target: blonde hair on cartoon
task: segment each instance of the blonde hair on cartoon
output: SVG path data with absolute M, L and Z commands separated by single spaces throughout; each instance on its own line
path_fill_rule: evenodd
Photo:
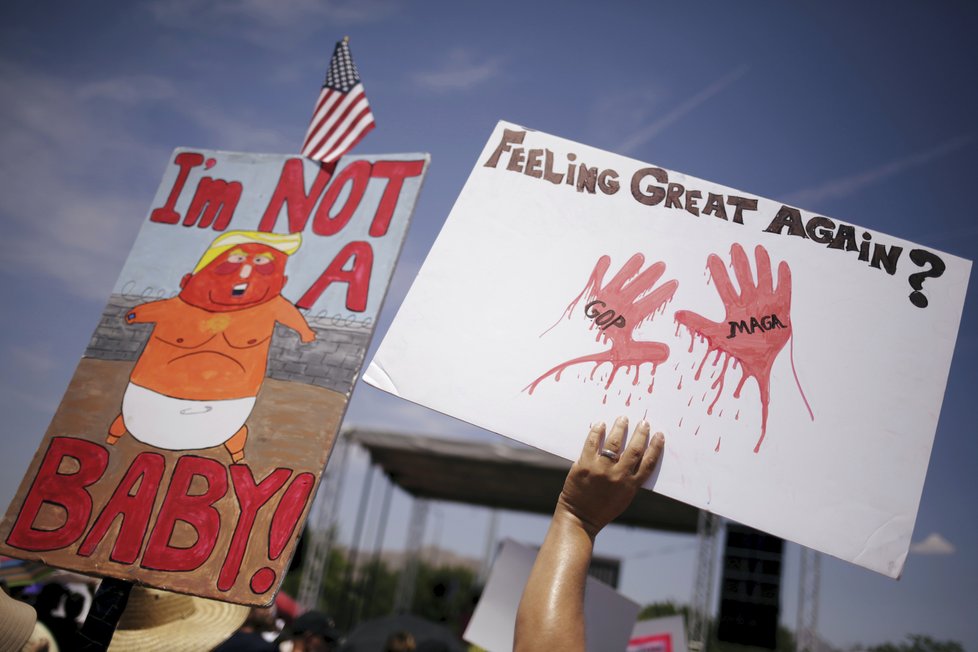
M 301 234 L 297 233 L 289 234 L 279 234 L 256 231 L 235 230 L 224 233 L 217 237 L 203 254 L 193 270 L 193 275 L 204 268 L 220 255 L 232 247 L 239 245 L 253 243 L 262 244 L 273 248 L 287 255 L 293 254 L 301 245 Z

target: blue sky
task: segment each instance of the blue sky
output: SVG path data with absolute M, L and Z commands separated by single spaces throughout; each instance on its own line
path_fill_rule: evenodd
M 497 120 L 503 119 L 818 212 L 973 260 L 978 252 L 978 227 L 972 219 L 978 140 L 976 78 L 978 10 L 965 2 L 743 3 L 463 3 L 398 1 L 157 0 L 140 3 L 6 2 L 0 10 L 0 216 L 6 237 L 0 240 L 0 300 L 5 307 L 0 325 L 0 437 L 5 455 L 0 502 L 9 501 L 86 343 L 147 209 L 174 146 L 280 153 L 297 152 L 334 43 L 347 33 L 379 125 L 357 148 L 360 153 L 431 152 L 432 162 L 377 334 L 382 335 Z M 978 524 L 974 521 L 978 450 L 972 392 L 978 384 L 978 307 L 968 296 L 914 536 L 919 543 L 935 532 L 950 544 L 943 554 L 912 554 L 899 583 L 833 559 L 824 560 L 819 633 L 838 647 L 896 639 L 911 631 L 957 639 L 978 650 Z M 640 602 L 666 598 L 688 601 L 693 581 L 692 539 L 615 528 L 599 537 L 598 552 L 625 559 L 623 591 Z M 347 423 L 492 441 L 496 437 L 360 385 L 356 388 Z M 480 557 L 488 524 L 487 511 L 442 504 L 435 509 L 428 540 Z M 546 520 L 503 513 L 498 534 L 534 543 L 542 538 Z M 789 545 L 783 620 L 794 626 L 797 549 Z M 399 547 L 410 502 L 398 495 L 386 545 Z M 365 460 L 353 458 L 347 495 L 356 494 Z M 852 338 L 868 337 L 853 323 Z

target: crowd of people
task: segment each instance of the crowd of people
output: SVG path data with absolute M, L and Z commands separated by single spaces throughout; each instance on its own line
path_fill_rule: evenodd
M 661 433 L 652 434 L 649 424 L 643 419 L 628 438 L 628 420 L 620 416 L 609 430 L 604 423 L 592 425 L 578 460 L 573 464 L 558 498 L 552 520 L 525 587 L 516 615 L 514 647 L 517 652 L 544 650 L 581 651 L 585 650 L 584 589 L 596 535 L 625 510 L 654 469 L 665 444 Z M 163 650 L 169 652 L 369 652 L 345 641 L 330 617 L 321 611 L 309 611 L 287 620 L 272 607 L 261 609 L 136 586 L 130 591 L 125 609 L 114 629 L 109 650 L 123 652 Z M 89 597 L 52 581 L 33 593 L 8 594 L 5 586 L 0 592 L 0 651 L 53 652 L 74 650 L 90 640 L 80 625 Z M 451 652 L 443 641 L 421 639 L 410 631 L 396 631 L 388 634 L 382 648 L 370 652 Z

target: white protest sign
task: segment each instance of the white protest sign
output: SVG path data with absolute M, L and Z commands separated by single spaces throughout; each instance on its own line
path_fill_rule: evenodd
M 517 608 L 537 554 L 537 550 L 506 539 L 502 544 L 481 597 L 463 636 L 464 640 L 491 652 L 507 652 L 512 651 Z M 585 622 L 586 650 L 596 652 L 607 650 L 625 650 L 640 608 L 638 604 L 623 596 L 599 580 L 589 577 L 586 581 L 584 610 Z
M 666 453 L 649 485 L 662 494 L 897 578 L 908 552 L 972 263 L 904 240 L 515 125 L 498 124 L 363 379 L 388 392 L 570 459 L 577 458 L 589 424 L 627 414 L 634 424 L 644 417 L 666 435 Z
M 687 652 L 687 645 L 685 631 L 685 618 L 681 615 L 670 616 L 637 621 L 635 625 L 626 652 Z

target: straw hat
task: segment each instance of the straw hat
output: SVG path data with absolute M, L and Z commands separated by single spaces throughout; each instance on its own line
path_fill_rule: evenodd
M 20 650 L 29 639 L 34 630 L 36 619 L 36 613 L 33 607 L 10 597 L 4 590 L 0 589 L 0 650 Z
M 109 652 L 148 652 L 156 650 L 171 652 L 196 652 L 210 649 L 225 640 L 244 623 L 249 611 L 249 607 L 191 596 L 134 586 L 109 647 Z

